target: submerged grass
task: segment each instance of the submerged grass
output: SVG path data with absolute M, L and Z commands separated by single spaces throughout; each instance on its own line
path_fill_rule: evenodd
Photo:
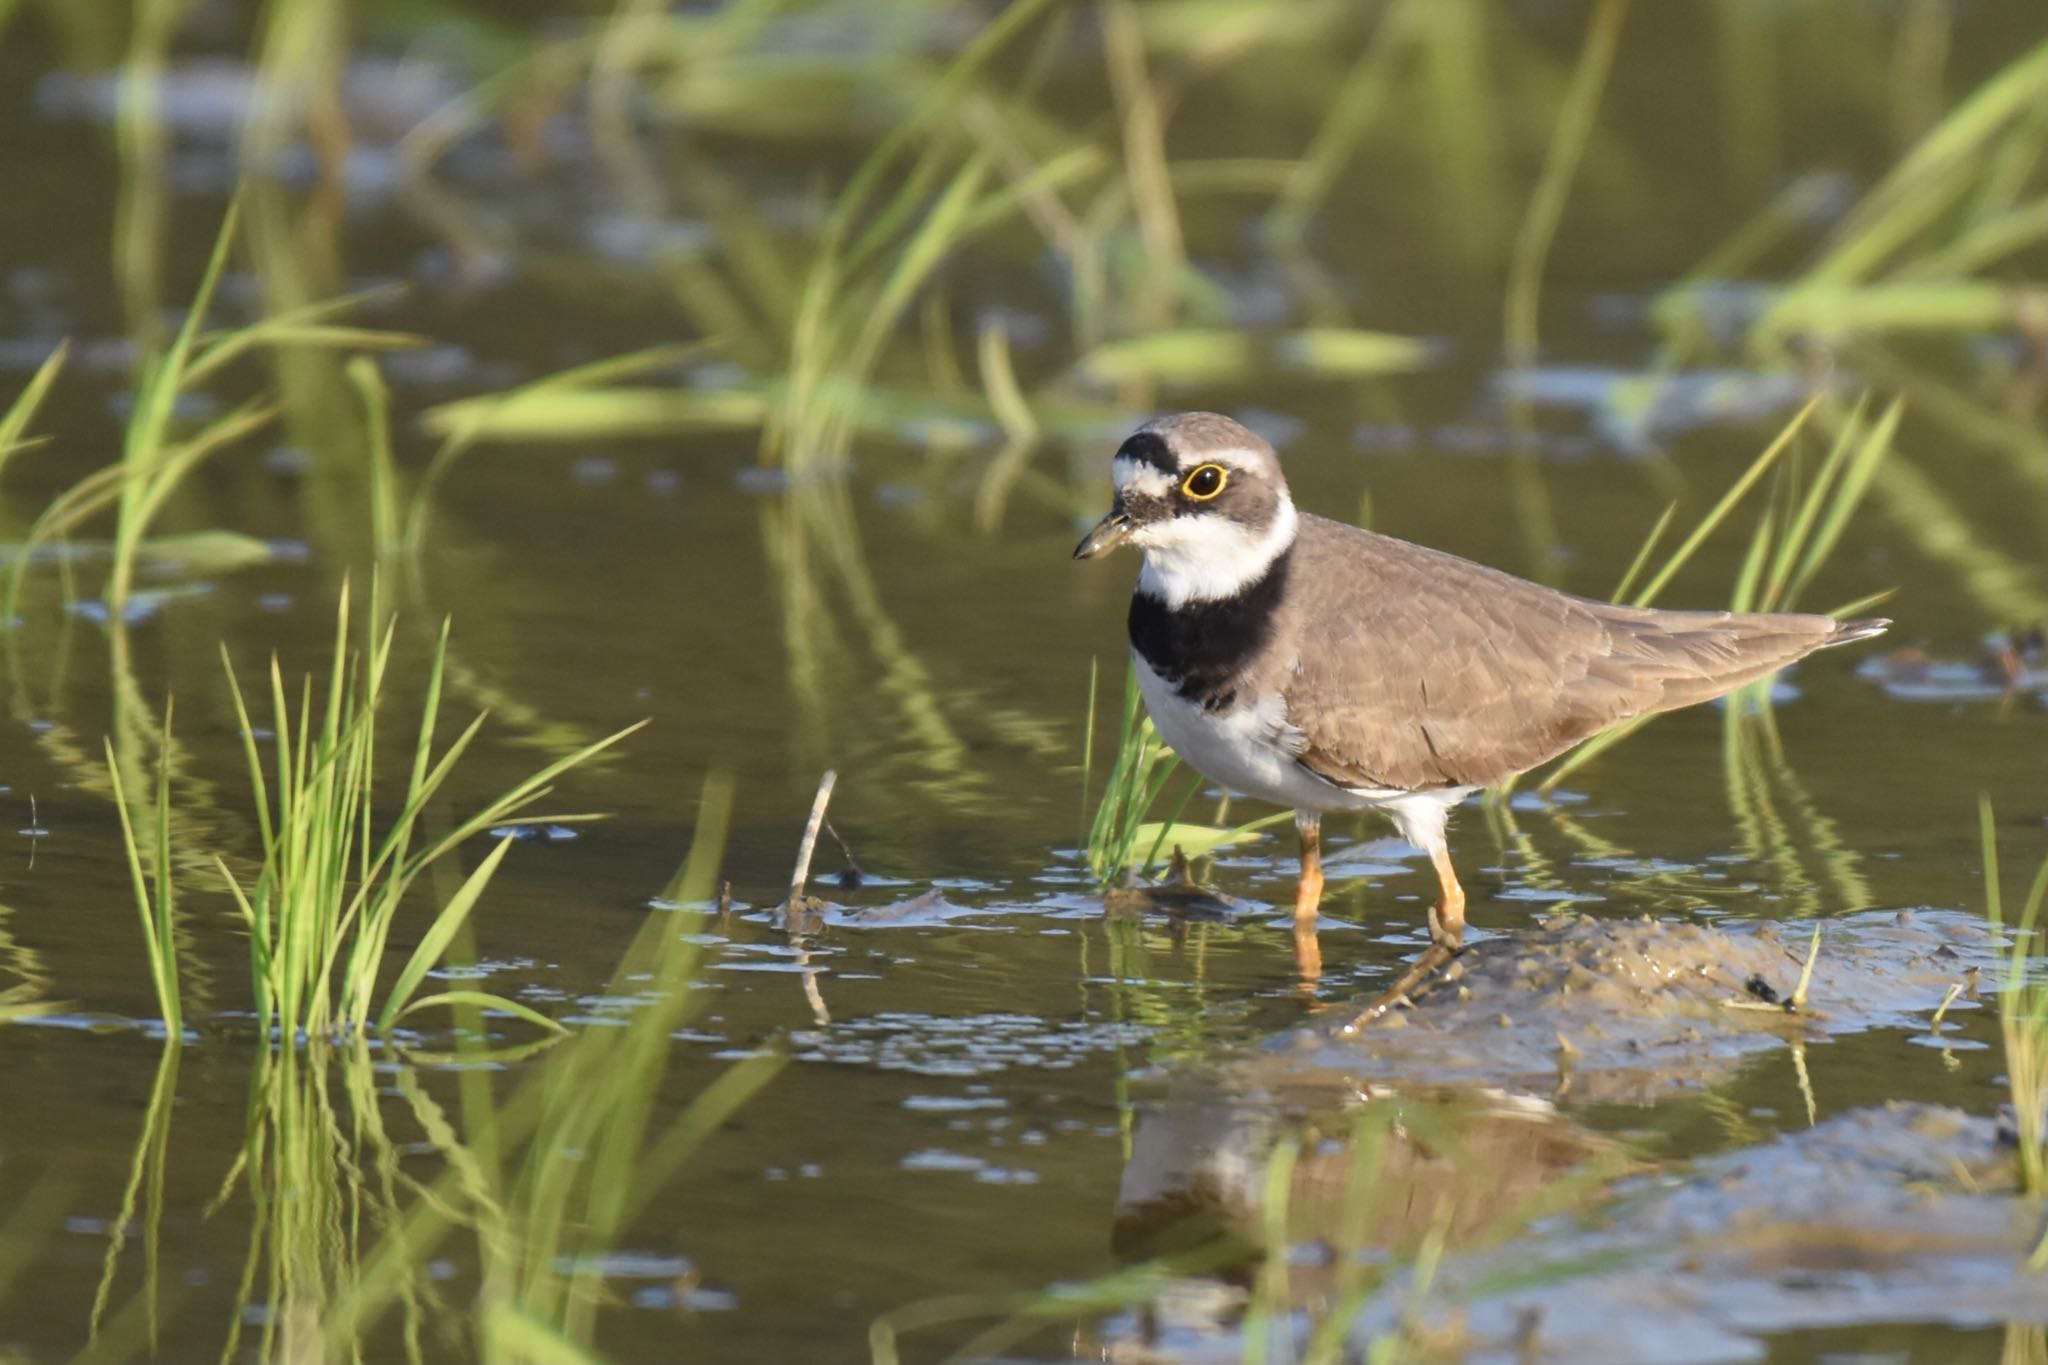
M 614 1025 L 588 1024 L 551 1043 L 507 1048 L 494 1035 L 490 1014 L 504 1003 L 476 992 L 449 999 L 457 1017 L 451 1052 L 414 1052 L 402 1036 L 311 1037 L 303 1047 L 264 1048 L 251 1079 L 244 1141 L 208 1210 L 214 1215 L 239 1193 L 252 1219 L 233 1302 L 262 1308 L 229 1318 L 221 1360 L 449 1359 L 450 1342 L 465 1339 L 470 1356 L 510 1365 L 602 1361 L 595 1339 L 598 1313 L 616 1303 L 614 1287 L 638 1217 L 702 1147 L 785 1063 L 772 1041 L 673 1100 L 674 1034 L 702 1009 L 703 930 L 730 819 L 730 781 L 708 780 L 689 854 L 669 891 L 677 908 L 649 915 L 600 994 L 621 1013 Z M 179 1298 L 175 1280 L 160 1273 L 159 1240 L 170 1173 L 193 1162 L 174 1155 L 171 1133 L 184 1041 L 175 1033 L 166 1040 L 116 1218 L 111 1221 L 83 1359 L 122 1359 L 157 1341 Z M 124 1307 L 111 1312 L 122 1271 L 140 1255 L 141 1284 Z M 0 1239 L 0 1291 L 23 1244 Z M 523 1078 L 499 1094 L 500 1078 L 538 1052 Z
M 701 905 L 711 898 L 730 814 L 730 783 L 715 777 L 708 783 L 689 857 L 672 891 L 688 909 L 652 914 L 618 964 L 605 995 L 633 1006 L 619 1027 L 586 1026 L 552 1048 L 531 1075 L 502 1100 L 490 1095 L 489 1046 L 475 1033 L 453 1059 L 465 1067 L 461 1104 L 450 1116 L 408 1076 L 398 1086 L 447 1167 L 388 1226 L 362 1256 L 359 1274 L 331 1294 L 319 1329 L 331 1349 L 357 1351 L 382 1317 L 405 1306 L 451 1233 L 471 1232 L 480 1276 L 469 1322 L 480 1358 L 512 1365 L 549 1365 L 600 1360 L 594 1341 L 597 1312 L 612 1302 L 613 1261 L 642 1209 L 784 1064 L 784 1053 L 772 1044 L 723 1069 L 665 1119 L 658 1119 L 676 1031 L 701 1010 Z

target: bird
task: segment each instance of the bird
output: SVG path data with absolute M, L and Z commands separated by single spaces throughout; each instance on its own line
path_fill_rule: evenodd
M 1113 505 L 1073 551 L 1083 561 L 1127 545 L 1143 552 L 1127 618 L 1132 664 L 1152 724 L 1170 749 L 1212 782 L 1247 797 L 1293 809 L 1301 850 L 1292 926 L 1304 980 L 1312 983 L 1321 965 L 1315 930 L 1322 888 L 1321 821 L 1327 812 L 1379 811 L 1432 862 L 1440 892 L 1429 914 L 1431 947 L 1385 998 L 1393 999 L 1464 950 L 1466 895 L 1450 856 L 1446 830 L 1451 810 L 1476 791 L 1503 783 L 1622 723 L 1717 698 L 1816 651 L 1882 634 L 1888 619 L 1838 620 L 1827 615 L 1650 609 L 1575 596 L 1460 557 L 1296 509 L 1274 447 L 1237 421 L 1213 412 L 1188 412 L 1148 421 L 1120 445 L 1112 461 Z

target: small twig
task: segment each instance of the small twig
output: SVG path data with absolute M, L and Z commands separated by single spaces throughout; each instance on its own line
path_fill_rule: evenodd
M 801 842 L 785 906 L 793 911 L 802 900 L 817 839 L 836 779 L 836 770 L 827 770 L 821 777 Z
M 1803 1013 L 1806 1009 L 1809 985 L 1817 962 L 1821 944 L 1821 927 L 1816 924 L 1812 935 L 1809 952 L 1794 991 L 1785 1004 L 1788 1013 Z
M 1932 1017 L 1930 1024 L 1930 1033 L 1939 1034 L 1946 1014 L 1953 1003 L 1960 995 L 1965 987 L 1960 983 L 1954 983 L 1949 986 L 1940 1005 Z
M 865 880 L 865 875 L 852 854 L 847 844 L 829 820 L 824 821 L 823 828 L 838 848 L 846 864 L 845 870 L 840 877 L 840 886 L 848 888 L 858 888 Z
M 836 771 L 827 769 L 821 777 L 801 841 L 783 914 L 784 927 L 794 938 L 804 931 L 800 928 L 806 915 L 805 888 L 820 828 L 826 827 L 825 814 L 836 779 Z M 801 970 L 803 989 L 815 1023 L 820 1027 L 829 1026 L 831 1019 L 816 978 L 820 969 L 810 966 L 810 953 L 801 947 L 802 940 L 798 938 L 798 963 Z

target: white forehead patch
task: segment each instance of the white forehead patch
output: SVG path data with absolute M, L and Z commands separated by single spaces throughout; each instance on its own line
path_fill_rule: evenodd
M 1230 447 L 1221 449 L 1193 452 L 1181 452 L 1179 456 L 1180 468 L 1185 471 L 1203 464 L 1216 463 L 1235 470 L 1256 468 L 1261 462 L 1261 457 L 1253 452 L 1241 447 Z
M 1114 484 L 1120 492 L 1136 494 L 1148 498 L 1165 498 L 1171 491 L 1175 484 L 1167 474 L 1151 464 L 1126 456 L 1119 456 L 1113 460 L 1112 471 Z
M 1178 479 L 1152 464 L 1127 456 L 1118 456 L 1112 462 L 1113 481 L 1118 489 L 1152 497 L 1164 497 L 1178 485 Z M 1178 472 L 1182 475 L 1204 464 L 1216 463 L 1232 470 L 1256 469 L 1261 459 L 1255 452 L 1239 447 L 1203 451 L 1182 451 L 1177 453 Z

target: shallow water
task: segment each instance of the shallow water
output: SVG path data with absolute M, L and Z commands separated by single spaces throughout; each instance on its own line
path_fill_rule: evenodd
M 1785 68 L 1755 77 L 1781 121 L 1775 139 L 1734 145 L 1742 120 L 1705 125 L 1701 29 L 1660 6 L 1635 7 L 1596 148 L 1552 254 L 1543 307 L 1537 471 L 1555 538 L 1533 534 L 1499 366 L 1501 254 L 1542 142 L 1500 146 L 1489 173 L 1426 182 L 1412 167 L 1449 156 L 1426 117 L 1364 152 L 1308 235 L 1316 274 L 1267 244 L 1247 197 L 1190 197 L 1182 226 L 1226 327 L 1355 324 L 1439 341 L 1424 372 L 1344 385 L 1284 372 L 1091 397 L 1113 420 L 1058 429 L 984 531 L 976 500 L 999 437 L 916 414 L 858 442 L 850 470 L 763 471 L 753 432 L 473 449 L 440 485 L 420 553 L 386 570 L 413 690 L 440 617 L 453 616 L 449 719 L 492 712 L 457 803 L 497 791 L 549 757 L 645 716 L 653 725 L 561 789 L 553 808 L 611 817 L 513 850 L 476 920 L 472 980 L 584 1029 L 618 1027 L 647 1006 L 611 974 L 650 917 L 702 944 L 697 1011 L 675 1033 L 653 1113 L 656 1130 L 741 1057 L 782 1051 L 790 1061 L 644 1202 L 604 1257 L 592 1338 L 605 1359 L 860 1360 L 876 1317 L 939 1296 L 991 1295 L 967 1316 L 908 1334 L 908 1358 L 938 1359 L 1022 1295 L 1113 1271 L 1125 1166 L 1181 1074 L 1299 1027 L 1306 1005 L 1364 997 L 1424 943 L 1428 867 L 1374 825 L 1333 821 L 1321 980 L 1305 1003 L 1281 917 L 1293 884 L 1289 841 L 1275 834 L 1219 858 L 1210 875 L 1239 908 L 1218 923 L 1106 917 L 1082 867 L 1082 732 L 1092 659 L 1115 694 L 1131 563 L 1072 565 L 1070 546 L 1105 494 L 1107 453 L 1140 404 L 1228 409 L 1278 441 L 1300 504 L 1597 595 L 1611 589 L 1669 498 L 1689 525 L 1777 428 L 1789 376 L 1704 365 L 1658 388 L 1647 305 L 1796 175 L 1866 188 L 1893 159 L 1892 107 L 1871 74 L 1892 40 L 1844 3 L 1787 20 Z M 171 1360 L 255 1356 L 262 1328 L 306 1307 L 241 1276 L 276 1216 L 230 1176 L 260 1107 L 242 930 L 224 896 L 189 891 L 182 948 L 195 1035 L 166 1070 L 100 751 L 176 694 L 182 856 L 250 858 L 256 836 L 217 644 L 247 680 L 274 649 L 292 671 L 324 667 L 341 580 L 366 575 L 370 535 L 345 388 L 311 362 L 222 384 L 227 404 L 263 378 L 292 394 L 283 422 L 210 462 L 168 505 L 160 532 L 234 531 L 261 543 L 145 574 L 149 609 L 123 625 L 67 599 L 58 564 L 33 577 L 6 649 L 0 823 L 15 843 L 0 884 L 0 983 L 52 1008 L 0 1027 L 0 1360 L 71 1360 L 98 1327 L 106 1357 Z M 1664 718 L 1542 800 L 1464 810 L 1453 832 L 1482 952 L 1560 904 L 1609 923 L 1648 914 L 1697 924 L 1981 906 L 1975 796 L 1993 797 L 2012 859 L 2043 846 L 2048 715 L 2037 686 L 1987 683 L 1983 640 L 2048 614 L 2041 559 L 2048 460 L 2016 331 L 1841 353 L 1844 377 L 1904 366 L 2024 433 L 1994 450 L 1912 407 L 1897 456 L 1814 589 L 1816 609 L 1893 587 L 1894 645 L 1959 668 L 1843 650 L 1793 670 L 1775 708 L 1777 751 L 1712 708 Z M 382 360 L 409 478 L 432 454 L 425 409 L 689 332 L 676 262 L 722 258 L 706 163 L 784 225 L 816 217 L 809 187 L 850 169 L 846 128 L 670 124 L 645 136 L 668 201 L 645 207 L 600 162 L 574 102 L 524 131 L 488 128 L 440 165 L 434 205 L 402 192 L 392 139 L 491 67 L 445 34 L 396 64 L 410 31 L 357 34 L 354 143 L 339 190 L 322 197 L 302 147 L 257 180 L 244 212 L 290 229 L 259 270 L 239 262 L 222 293 L 232 319 L 292 294 L 406 282 L 362 318 L 430 341 Z M 17 212 L 0 215 L 0 393 L 68 336 L 74 357 L 36 428 L 53 442 L 10 458 L 1 513 L 12 545 L 54 493 L 117 455 L 135 351 L 109 265 L 125 176 L 112 146 L 103 64 L 33 11 L 0 37 L 0 158 Z M 1740 1048 L 1668 1089 L 1561 1094 L 1561 1120 L 1648 1161 L 1720 1158 L 1893 1099 L 1993 1115 L 2005 1096 L 1994 1019 L 1966 1003 L 1930 1036 L 1936 993 L 1808 1048 Z M 244 20 L 209 9 L 178 50 L 165 171 L 165 307 L 189 293 L 236 173 L 223 133 L 247 98 Z M 432 1184 L 449 1164 L 433 1115 L 509 1096 L 547 1056 L 472 1067 L 385 1051 L 321 1059 L 339 1133 L 381 1116 L 393 1176 Z M 1065 374 L 1076 357 L 1056 262 L 1022 229 L 983 238 L 942 276 L 956 367 L 975 375 L 977 325 L 1003 319 L 1027 384 Z M 1351 50 L 1343 58 L 1260 55 L 1192 87 L 1173 124 L 1176 159 L 1298 156 Z M 1999 1359 L 2014 1338 L 1989 1320 L 1939 1320 L 1877 1298 L 1855 1323 L 1764 1314 L 1741 1324 L 1770 1358 Z M 419 1308 L 369 1328 L 365 1358 L 464 1358 L 478 1253 L 455 1237 L 427 1265 Z M 831 819 L 870 881 L 840 890 L 836 848 L 820 851 L 823 931 L 794 944 L 775 916 L 814 783 L 838 769 Z M 1561 83 L 1578 49 L 1580 6 L 1478 5 L 1516 90 Z M 658 903 L 690 844 L 707 772 L 734 778 L 730 914 Z M 1952 20 L 1951 95 L 2042 36 L 2022 7 L 1928 6 Z M 1053 86 L 1075 126 L 1114 130 L 1089 24 L 1058 47 Z M 1720 605 L 1736 573 L 1753 506 L 1678 578 L 1666 605 Z M 378 1154 L 349 1144 L 279 1186 L 281 1204 L 377 1185 Z M 815 54 L 831 35 L 792 20 L 763 50 Z M 1071 1324 L 1012 1348 L 1020 1359 L 1071 1357 Z M 465 1038 L 420 1015 L 413 1049 L 446 1053 Z M 680 382 L 717 388 L 732 361 L 696 358 Z M 89 602 L 101 572 L 82 551 L 68 567 Z M 1965 540 L 1931 531 L 1930 488 Z M 1114 1318 L 1077 1348 L 1130 1338 Z M 1481 122 L 1522 122 L 1507 95 Z M 890 382 L 926 382 L 920 355 Z

